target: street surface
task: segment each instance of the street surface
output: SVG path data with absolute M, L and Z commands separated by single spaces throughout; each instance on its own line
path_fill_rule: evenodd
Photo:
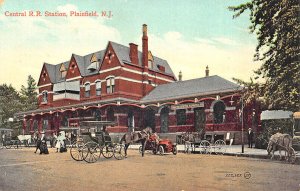
M 154 191 L 163 190 L 179 191 L 212 190 L 235 190 L 239 191 L 244 190 L 276 190 L 300 190 L 300 165 L 294 165 L 283 162 L 264 159 L 258 159 L 230 156 L 187 154 L 180 153 L 176 155 L 171 154 L 167 154 L 163 156 L 153 155 L 147 152 L 142 159 L 137 150 L 129 150 L 128 156 L 125 160 L 105 159 L 102 155 L 99 161 L 93 164 L 89 164 L 75 161 L 71 158 L 69 152 L 65 153 L 55 153 L 55 149 L 49 149 L 50 155 L 44 155 L 34 154 L 34 148 L 24 148 L 20 149 L 0 149 L 0 191 L 46 191 L 51 190 L 55 191 L 62 190 L 67 191 L 88 190 L 127 190 L 131 191 L 136 190 Z

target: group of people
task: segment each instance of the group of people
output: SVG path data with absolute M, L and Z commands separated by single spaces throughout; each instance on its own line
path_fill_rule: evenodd
M 64 131 L 60 131 L 58 136 L 54 133 L 52 137 L 51 136 L 50 144 L 52 148 L 53 146 L 56 148 L 56 152 L 65 152 L 67 151 L 66 144 L 66 135 Z M 36 149 L 35 153 L 38 151 L 36 150 L 40 150 L 40 154 L 49 154 L 46 141 L 47 141 L 46 137 L 44 132 L 42 132 L 39 136 L 38 133 L 36 133 L 34 134 L 34 138 L 36 141 Z M 54 145 L 55 143 L 55 147 Z

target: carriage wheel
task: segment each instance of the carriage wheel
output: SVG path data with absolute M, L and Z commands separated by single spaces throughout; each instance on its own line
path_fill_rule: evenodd
M 162 145 L 160 145 L 158 149 L 158 153 L 161 155 L 165 154 L 164 153 L 164 149 Z
M 86 143 L 83 147 L 82 152 L 83 160 L 87 162 L 88 163 L 93 163 L 97 161 L 100 157 L 101 153 L 101 150 L 98 144 L 94 142 L 90 142 Z
M 114 147 L 114 154 L 113 152 L 114 157 L 118 160 L 121 160 L 125 158 L 125 146 L 122 144 L 116 144 Z
M 107 145 L 103 147 L 101 153 L 102 151 L 102 155 L 107 159 L 112 157 L 114 153 L 114 149 L 113 146 L 109 145 Z
M 211 152 L 211 147 L 209 141 L 205 140 L 204 140 L 200 142 L 200 153 L 203 154 L 210 154 Z
M 75 143 L 74 143 L 71 145 L 70 152 L 71 157 L 76 161 L 82 161 L 83 159 L 83 146 L 84 146 L 83 142 L 77 142 Z
M 10 149 L 12 145 L 12 143 L 10 142 L 6 142 L 5 144 L 5 148 L 8 149 Z
M 177 146 L 175 145 L 174 144 L 172 153 L 175 155 L 178 153 Z
M 290 148 L 290 152 L 291 152 L 290 157 L 290 161 L 293 165 L 295 163 L 296 159 L 296 154 L 295 150 L 291 147 Z
M 217 154 L 223 155 L 226 151 L 226 143 L 222 140 L 218 140 L 215 142 L 214 149 L 215 154 L 219 155 Z

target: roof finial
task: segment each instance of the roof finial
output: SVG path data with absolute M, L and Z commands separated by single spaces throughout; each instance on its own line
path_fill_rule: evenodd
M 178 78 L 179 76 L 179 81 L 182 81 L 182 72 L 180 70 L 179 74 Z
M 209 68 L 207 64 L 205 72 L 206 76 L 204 77 L 208 77 L 209 75 Z

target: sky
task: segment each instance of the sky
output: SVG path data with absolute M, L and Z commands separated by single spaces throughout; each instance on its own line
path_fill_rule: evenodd
M 210 75 L 218 75 L 226 79 L 239 78 L 248 81 L 253 75 L 253 70 L 258 69 L 261 64 L 253 61 L 256 43 L 255 35 L 250 33 L 248 29 L 250 24 L 249 17 L 247 13 L 236 19 L 232 18 L 234 12 L 228 11 L 228 6 L 239 5 L 247 0 L 188 0 L 184 1 L 176 0 L 87 0 L 83 1 L 69 0 L 0 0 L 0 83 L 12 84 L 15 88 L 20 89 L 21 85 L 26 85 L 27 75 L 32 75 L 37 82 L 44 62 L 52 64 L 57 64 L 70 60 L 72 53 L 83 56 L 106 48 L 108 41 L 116 42 L 128 46 L 130 42 L 138 44 L 141 51 L 142 24 L 148 24 L 149 49 L 153 55 L 167 60 L 176 76 L 182 70 L 183 80 L 205 77 L 205 69 L 208 64 L 210 71 Z M 51 12 L 90 11 L 97 11 L 100 17 L 47 17 L 43 14 L 47 11 Z M 23 12 L 38 11 L 42 13 L 41 17 L 26 17 L 6 16 L 7 13 Z M 101 16 L 102 11 L 113 13 L 111 18 Z

